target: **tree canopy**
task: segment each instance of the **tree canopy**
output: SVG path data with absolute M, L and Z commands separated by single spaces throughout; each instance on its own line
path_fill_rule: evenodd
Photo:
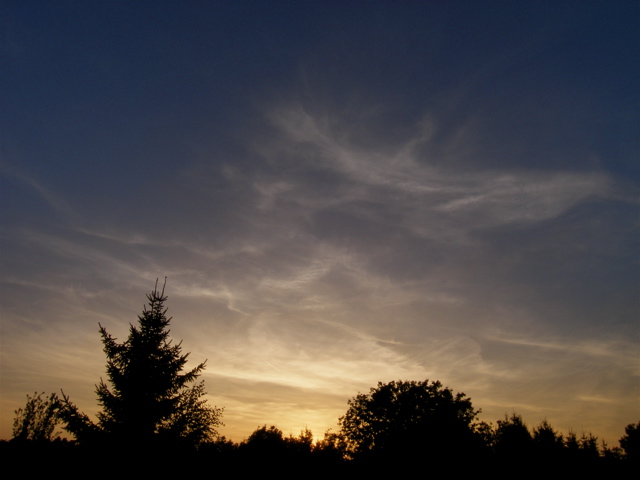
M 190 386 L 199 376 L 205 365 L 205 361 L 188 371 L 183 371 L 189 354 L 182 354 L 181 343 L 173 344 L 169 337 L 169 324 L 171 319 L 166 316 L 164 287 L 158 292 L 157 283 L 154 289 L 148 296 L 148 306 L 138 318 L 138 326 L 131 325 L 127 340 L 119 344 L 100 324 L 100 331 L 107 360 L 107 370 L 108 384 L 103 380 L 95 387 L 102 410 L 98 415 L 97 425 L 92 422 L 73 405 L 67 397 L 63 396 L 64 407 L 61 413 L 67 429 L 81 441 L 90 441 L 98 437 L 107 438 L 122 445 L 136 445 L 154 443 L 181 443 L 187 445 L 197 445 L 216 436 L 216 427 L 220 424 L 221 408 L 212 407 L 202 398 L 205 394 L 203 381 Z
M 620 445 L 624 452 L 627 459 L 640 463 L 640 421 L 636 424 L 628 424 L 625 428 L 625 434 L 619 441 Z
M 469 452 L 480 439 L 474 422 L 479 411 L 474 410 L 470 400 L 463 392 L 455 394 L 438 381 L 430 382 L 426 380 L 421 382 L 415 381 L 395 381 L 385 384 L 379 382 L 377 388 L 372 388 L 368 394 L 359 394 L 348 402 L 349 408 L 345 415 L 340 418 L 341 434 L 345 440 L 348 452 L 356 457 L 373 453 L 377 455 L 414 456 L 418 450 L 423 453 L 455 455 L 464 452 Z
M 516 457 L 530 452 L 533 439 L 530 432 L 521 415 L 514 413 L 510 416 L 505 415 L 505 419 L 497 421 L 497 427 L 495 432 L 494 447 L 497 453 L 505 456 Z

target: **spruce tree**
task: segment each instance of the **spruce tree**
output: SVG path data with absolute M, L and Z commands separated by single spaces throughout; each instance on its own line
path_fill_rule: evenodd
M 79 439 L 100 437 L 104 440 L 123 446 L 160 445 L 182 444 L 193 447 L 217 435 L 216 427 L 220 425 L 221 408 L 209 406 L 203 398 L 205 394 L 203 381 L 192 385 L 205 367 L 205 361 L 189 371 L 183 371 L 189 354 L 182 354 L 181 343 L 173 344 L 169 337 L 169 324 L 171 320 L 166 314 L 164 288 L 159 292 L 156 286 L 147 297 L 149 302 L 138 319 L 138 327 L 131 324 L 128 339 L 120 344 L 100 324 L 100 331 L 107 360 L 107 370 L 108 384 L 102 380 L 95 388 L 102 410 L 98 415 L 98 424 L 93 426 L 86 416 L 78 413 L 77 408 L 63 396 L 66 406 L 63 418 L 67 417 L 67 429 Z M 71 421 L 79 418 L 84 421 Z

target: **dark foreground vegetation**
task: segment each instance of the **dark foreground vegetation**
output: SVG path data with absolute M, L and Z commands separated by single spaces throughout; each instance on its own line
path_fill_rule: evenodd
M 235 443 L 217 435 L 223 409 L 207 405 L 203 382 L 195 383 L 205 363 L 184 372 L 187 355 L 169 339 L 164 290 L 158 291 L 157 284 L 136 326 L 131 325 L 128 339 L 120 344 L 100 327 L 107 363 L 108 384 L 102 381 L 95 387 L 101 409 L 96 422 L 81 412 L 64 393 L 28 396 L 26 406 L 16 411 L 12 440 L 0 442 L 0 450 L 6 470 L 14 464 L 23 473 L 61 474 L 68 478 L 105 478 L 124 473 L 162 478 L 187 472 L 208 475 L 227 475 L 239 478 L 256 475 L 290 477 L 394 476 L 431 477 L 443 474 L 457 478 L 462 474 L 490 475 L 501 478 L 521 477 L 528 472 L 553 478 L 575 474 L 630 475 L 640 467 L 640 422 L 627 426 L 618 446 L 607 446 L 591 434 L 559 433 L 545 420 L 531 430 L 516 412 L 493 425 L 479 421 L 471 400 L 436 381 L 403 381 L 380 383 L 367 394 L 360 394 L 349 400 L 347 412 L 338 421 L 338 432 L 326 431 L 323 439 L 314 442 L 312 431 L 305 430 L 298 436 L 286 436 L 276 427 L 259 426 L 245 441 Z M 74 440 L 61 439 L 58 426 L 67 431 Z

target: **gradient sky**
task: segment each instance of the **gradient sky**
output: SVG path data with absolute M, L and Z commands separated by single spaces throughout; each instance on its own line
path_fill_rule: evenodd
M 640 2 L 555 2 L 205 1 L 1 1 L 0 6 L 1 343 L 0 438 L 10 438 L 14 410 L 24 405 L 26 393 L 63 391 L 90 416 L 98 410 L 94 388 L 106 371 L 97 322 L 122 341 L 157 279 L 166 277 L 173 336 L 196 363 L 208 359 L 204 378 L 210 403 L 225 407 L 221 433 L 238 442 L 264 423 L 296 435 L 307 426 L 319 437 L 345 413 L 348 399 L 382 381 L 435 379 L 470 396 L 482 419 L 493 422 L 516 410 L 531 427 L 546 418 L 563 433 L 589 431 L 615 445 L 627 424 L 640 420 L 639 236 Z

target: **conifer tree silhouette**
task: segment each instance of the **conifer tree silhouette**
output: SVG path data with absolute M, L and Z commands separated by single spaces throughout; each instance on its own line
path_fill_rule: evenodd
M 182 354 L 181 343 L 173 344 L 169 337 L 169 324 L 171 320 L 166 314 L 164 288 L 158 292 L 157 281 L 155 288 L 147 297 L 149 302 L 139 317 L 138 327 L 131 325 L 128 338 L 125 342 L 119 343 L 100 324 L 100 331 L 107 360 L 108 385 L 103 379 L 95 388 L 102 410 L 98 415 L 98 424 L 94 425 L 63 395 L 64 408 L 62 416 L 67 424 L 67 429 L 79 439 L 100 437 L 123 446 L 130 445 L 170 444 L 197 445 L 217 435 L 216 429 L 221 423 L 222 408 L 212 407 L 202 398 L 205 394 L 203 381 L 189 385 L 197 379 L 205 366 L 205 361 L 187 372 L 183 371 L 189 354 Z

